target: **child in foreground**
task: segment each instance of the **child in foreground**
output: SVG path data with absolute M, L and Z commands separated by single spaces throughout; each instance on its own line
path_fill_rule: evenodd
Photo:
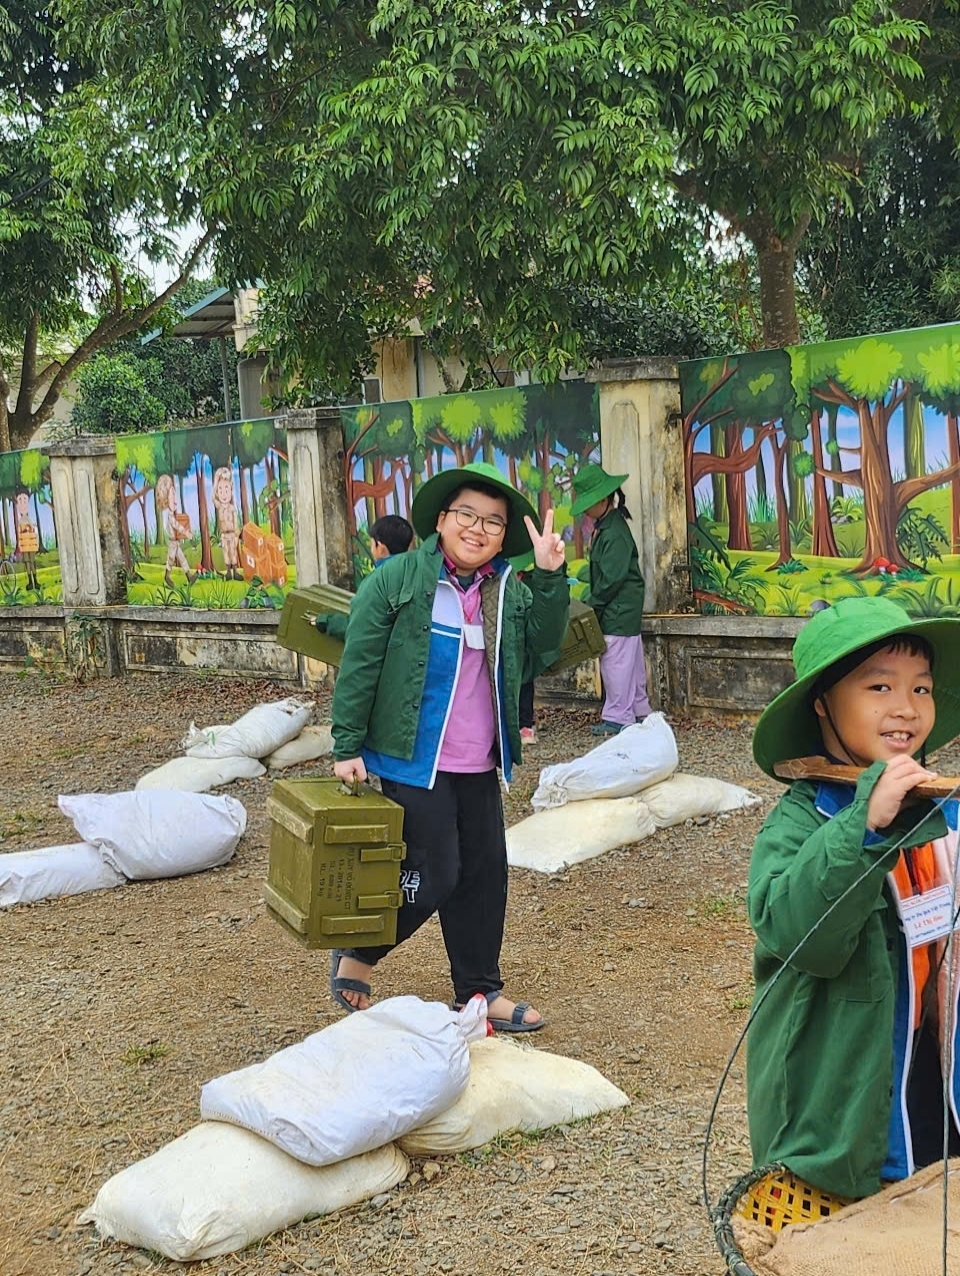
M 756 763 L 772 777 L 777 762 L 814 754 L 866 769 L 856 784 L 794 781 L 768 817 L 754 845 L 749 874 L 748 912 L 756 937 L 754 974 L 759 1005 L 748 1039 L 747 1087 L 750 1134 L 755 1167 L 780 1162 L 787 1172 L 767 1174 L 741 1203 L 745 1214 L 778 1229 L 785 1222 L 814 1221 L 940 1158 L 942 1142 L 942 1036 L 948 1024 L 957 1038 L 957 980 L 953 1007 L 945 1005 L 946 971 L 942 966 L 953 906 L 951 880 L 956 854 L 956 803 L 938 804 L 911 796 L 915 785 L 935 774 L 924 767 L 926 755 L 960 733 L 960 621 L 914 621 L 894 602 L 875 597 L 844 600 L 814 616 L 794 642 L 796 681 L 767 707 L 756 728 L 753 745 Z M 957 1123 L 960 1081 L 954 1067 L 950 1079 L 950 1155 L 960 1150 Z M 818 927 L 828 908 L 870 868 L 867 874 Z

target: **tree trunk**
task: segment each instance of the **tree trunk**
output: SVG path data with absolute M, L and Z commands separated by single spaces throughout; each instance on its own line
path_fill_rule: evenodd
M 758 512 L 765 511 L 769 501 L 769 497 L 764 462 L 761 453 L 757 459 L 755 467 L 755 478 Z M 758 521 L 765 521 L 759 518 Z
M 834 445 L 838 444 L 837 423 L 839 406 L 835 403 L 827 406 L 828 422 L 828 442 Z M 835 447 L 830 449 L 830 469 L 836 472 L 842 472 L 842 459 Z M 843 482 L 832 482 L 833 499 L 843 498 Z
M 375 484 L 376 478 L 374 463 L 372 456 L 368 455 L 363 457 L 362 463 L 363 467 L 364 483 L 372 488 Z M 377 516 L 374 500 L 371 496 L 366 496 L 366 504 L 367 526 L 368 530 L 376 520 Z
M 960 475 L 955 475 L 951 481 L 951 524 L 950 531 L 951 553 L 960 553 Z M 960 427 L 958 427 L 958 418 L 956 414 L 948 414 L 947 419 L 948 457 L 950 466 L 960 463 Z
M 789 499 L 789 509 L 790 519 L 796 524 L 800 524 L 809 518 L 809 507 L 805 479 L 796 473 L 792 462 L 794 457 L 804 452 L 803 441 L 791 439 L 788 444 L 787 451 L 787 468 Z
M 121 514 L 119 524 L 121 543 L 125 567 L 129 577 L 134 576 L 134 568 L 129 531 L 128 518 L 129 508 L 124 490 L 125 485 L 130 484 L 130 471 L 127 467 L 118 480 L 119 501 Z
M 812 554 L 818 557 L 840 557 L 832 526 L 830 507 L 825 480 L 820 472 L 824 467 L 820 412 L 816 409 L 811 412 L 810 425 L 814 459 L 816 467 L 813 478 L 814 488 L 814 500 Z
M 878 403 L 875 413 L 871 413 L 869 401 L 861 399 L 858 404 L 861 444 L 861 471 L 864 496 L 865 546 L 862 559 L 854 570 L 861 574 L 873 571 L 877 559 L 885 558 L 900 568 L 912 566 L 898 548 L 896 537 L 898 511 L 882 419 L 883 405 Z
M 248 473 L 250 494 L 249 517 L 254 523 L 258 523 L 258 503 L 255 485 L 254 464 L 249 465 Z
M 541 476 L 541 486 L 538 496 L 538 512 L 542 523 L 551 505 L 550 476 L 550 444 L 548 428 L 544 426 L 541 441 L 538 448 L 539 452 L 539 465 Z
M 742 468 L 725 474 L 729 518 L 727 542 L 729 550 L 748 551 L 752 549 L 748 525 L 745 476 Z M 725 429 L 725 444 L 727 457 L 734 458 L 742 452 L 742 429 L 736 425 L 727 425 Z
M 800 336 L 795 287 L 795 266 L 796 250 L 810 220 L 809 214 L 802 215 L 792 233 L 784 238 L 776 231 L 768 217 L 762 214 L 755 214 L 744 223 L 743 230 L 753 242 L 757 252 L 760 287 L 760 299 L 764 347 L 777 348 L 799 344 Z
M 140 496 L 140 504 L 144 530 L 143 535 L 144 542 L 143 547 L 143 553 L 145 562 L 149 559 L 150 542 L 147 509 L 147 493 L 145 489 Z
M 197 480 L 197 490 L 199 513 L 199 525 L 201 544 L 201 556 L 199 566 L 203 571 L 210 572 L 214 571 L 212 556 L 208 508 L 207 504 L 205 482 L 203 471 L 203 454 L 197 453 L 195 457 Z
M 268 498 L 268 516 L 271 533 L 277 536 L 281 536 L 281 530 L 279 506 L 280 504 L 275 485 L 276 481 L 276 473 L 268 450 L 264 462 L 265 466 L 267 490 L 272 493 Z
M 155 521 L 155 544 L 159 547 L 166 545 L 166 536 L 161 509 L 157 500 L 156 493 L 156 487 L 154 483 L 153 496 L 153 501 Z
M 239 481 L 241 509 L 241 519 L 242 525 L 246 525 L 249 521 L 249 502 L 244 467 L 240 465 L 239 470 Z
M 729 523 L 729 510 L 727 502 L 727 490 L 723 475 L 716 473 L 711 476 L 711 481 L 713 497 L 714 522 L 725 524 Z M 711 424 L 709 428 L 710 436 L 710 449 L 713 454 L 719 456 L 726 456 L 724 425 L 720 424 Z
M 387 515 L 386 498 L 379 490 L 384 481 L 384 459 L 378 452 L 373 459 L 374 486 L 378 489 L 373 498 L 375 521 Z
M 7 402 L 8 387 L 5 379 L 0 375 L 0 452 L 8 452 L 12 450 L 12 445 L 10 433 L 9 412 Z
M 40 515 L 40 505 L 37 491 L 32 494 L 33 499 L 35 522 L 37 531 L 38 545 L 38 553 L 42 553 L 46 552 L 41 530 Z
M 922 477 L 926 474 L 925 455 L 925 433 L 922 401 L 918 393 L 911 388 L 903 404 L 905 474 L 908 479 Z
M 776 493 L 779 552 L 776 560 L 766 571 L 775 571 L 792 557 L 790 534 L 788 504 L 785 490 L 783 470 L 787 451 L 787 440 L 778 446 L 775 438 L 771 441 L 774 457 L 774 480 Z

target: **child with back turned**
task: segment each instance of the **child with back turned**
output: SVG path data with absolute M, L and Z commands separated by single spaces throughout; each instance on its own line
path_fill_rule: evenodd
M 818 754 L 831 761 L 865 768 L 857 783 L 794 781 L 768 817 L 752 849 L 747 906 L 756 938 L 754 966 L 757 1011 L 748 1038 L 747 1082 L 749 1127 L 755 1167 L 777 1162 L 785 1168 L 761 1178 L 741 1204 L 742 1213 L 769 1225 L 816 1220 L 940 1158 L 943 1134 L 941 1058 L 944 1032 L 956 1033 L 958 980 L 948 1007 L 943 959 L 952 922 L 952 878 L 957 853 L 956 802 L 937 804 L 911 794 L 917 784 L 935 775 L 925 766 L 926 754 L 960 734 L 960 621 L 914 621 L 890 599 L 850 598 L 818 613 L 800 632 L 793 648 L 796 681 L 767 707 L 754 732 L 754 757 L 768 775 L 786 759 Z M 954 1066 L 949 1079 L 950 1155 L 960 1150 L 957 1122 L 960 1081 Z

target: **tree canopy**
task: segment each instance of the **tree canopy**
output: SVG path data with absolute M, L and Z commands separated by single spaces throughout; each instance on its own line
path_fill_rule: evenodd
M 190 274 L 206 240 L 201 231 L 198 247 L 188 253 L 170 285 L 157 295 L 135 263 L 138 253 L 150 261 L 177 257 L 171 235 L 199 210 L 182 162 L 183 146 L 172 146 L 172 138 L 153 139 L 146 120 L 134 130 L 115 108 L 119 88 L 101 79 L 92 54 L 70 38 L 63 10 L 7 0 L 0 10 L 0 449 L 23 446 L 52 413 L 60 394 L 77 371 L 99 348 L 134 331 L 157 314 Z M 7 409 L 11 390 L 17 391 L 13 409 Z

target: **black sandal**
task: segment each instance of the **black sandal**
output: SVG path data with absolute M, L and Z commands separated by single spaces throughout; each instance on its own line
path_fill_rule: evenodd
M 331 968 L 329 985 L 331 994 L 336 1002 L 351 1014 L 361 1008 L 352 1004 L 341 994 L 348 991 L 371 997 L 371 985 L 361 980 L 338 976 L 338 972 L 340 960 L 345 954 L 343 950 L 333 949 L 331 956 Z

